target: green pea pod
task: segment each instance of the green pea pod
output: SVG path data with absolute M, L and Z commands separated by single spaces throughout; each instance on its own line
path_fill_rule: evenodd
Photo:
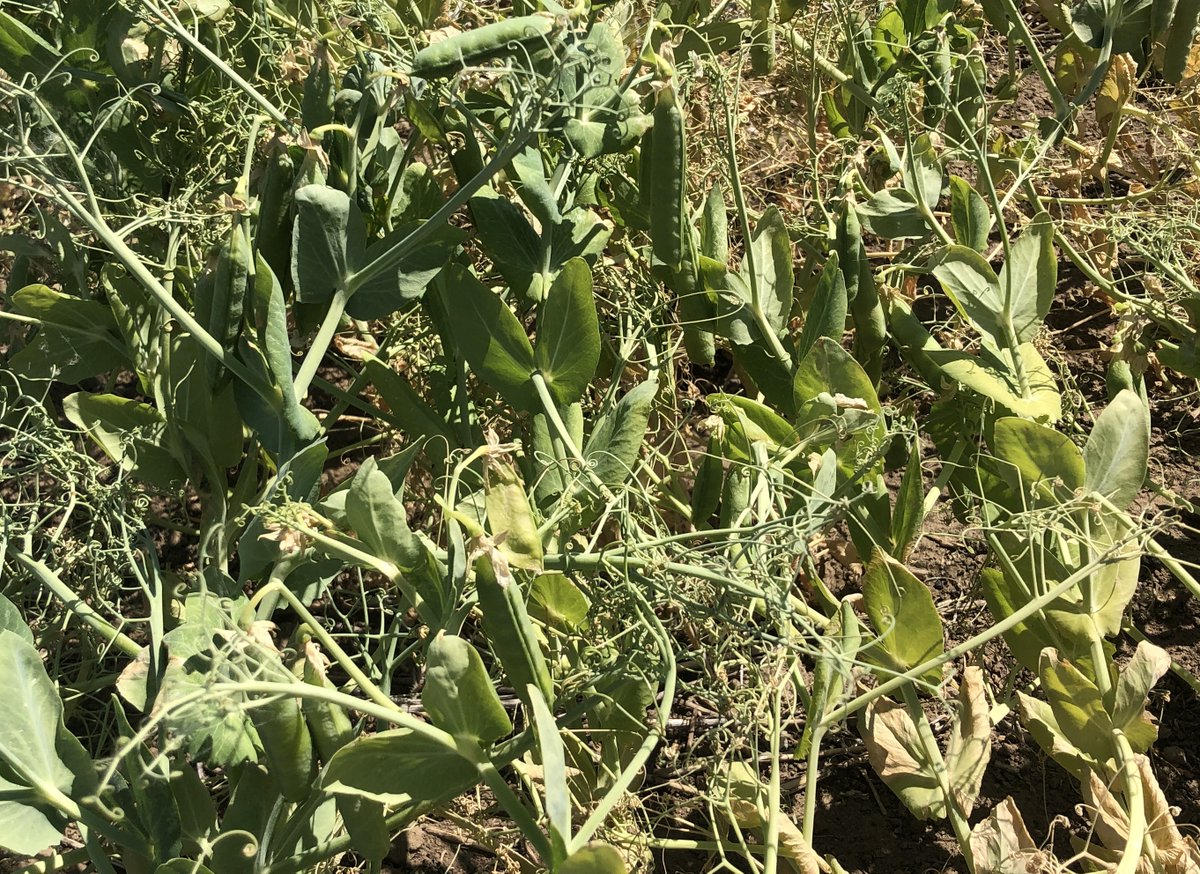
M 709 520 L 719 505 L 724 479 L 724 470 L 722 462 L 721 443 L 715 435 L 709 438 L 707 452 L 697 471 L 693 485 L 691 505 L 693 525 L 698 529 L 709 528 Z
M 744 511 L 748 508 L 751 489 L 751 469 L 743 465 L 735 465 L 728 471 L 723 485 L 720 515 L 721 528 L 728 528 L 737 524 Z
M 274 274 L 279 277 L 286 293 L 290 291 L 292 227 L 291 211 L 293 189 L 296 173 L 296 167 L 286 148 L 280 143 L 272 143 L 270 155 L 263 173 L 258 196 L 258 210 L 254 234 L 254 247 L 270 266 Z
M 428 80 L 453 75 L 465 66 L 518 51 L 522 48 L 535 48 L 544 44 L 555 28 L 555 20 L 551 16 L 535 14 L 516 17 L 486 25 L 442 40 L 418 52 L 412 62 L 412 75 Z
M 656 259 L 674 271 L 679 271 L 684 255 L 684 237 L 686 222 L 686 142 L 683 116 L 674 84 L 669 81 L 659 92 L 653 115 L 655 132 L 651 141 L 650 172 L 650 225 L 653 253 Z
M 671 282 L 678 301 L 678 310 L 683 333 L 684 343 L 690 362 L 711 366 L 715 358 L 715 336 L 712 328 L 716 314 L 714 306 L 701 282 L 693 229 L 687 226 L 685 233 L 692 244 L 687 246 L 680 269 L 672 273 Z
M 249 714 L 258 733 L 265 754 L 267 769 L 283 797 L 290 801 L 301 801 L 309 795 L 313 784 L 315 764 L 312 739 L 299 701 L 294 697 L 285 696 L 251 707 Z
M 888 338 L 887 327 L 883 309 L 862 240 L 860 222 L 852 203 L 848 199 L 838 220 L 835 246 L 845 281 L 849 306 L 855 329 L 855 342 L 854 355 L 874 383 L 878 383 L 882 372 L 882 361 Z
M 521 588 L 511 574 L 506 561 L 499 551 L 494 548 L 477 559 L 475 564 L 477 593 L 487 635 L 494 651 L 517 694 L 530 707 L 529 685 L 539 690 L 547 703 L 554 702 L 553 687 L 547 663 L 540 648 L 533 625 L 527 613 Z

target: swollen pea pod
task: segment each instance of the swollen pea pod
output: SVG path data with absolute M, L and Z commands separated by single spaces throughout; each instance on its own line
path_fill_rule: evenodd
M 535 14 L 516 17 L 486 25 L 442 40 L 419 51 L 413 59 L 411 74 L 424 79 L 434 79 L 452 75 L 466 66 L 514 52 L 520 47 L 535 48 L 544 44 L 555 29 L 555 19 L 551 16 Z
M 653 256 L 673 271 L 679 271 L 684 255 L 684 238 L 687 221 L 686 184 L 686 145 L 684 120 L 674 82 L 668 82 L 659 92 L 653 114 L 654 123 L 649 166 L 650 217 Z
M 692 490 L 691 507 L 693 525 L 698 529 L 709 528 L 709 521 L 720 502 L 724 479 L 721 440 L 714 434 L 709 439 L 706 453 L 697 470 Z
M 540 692 L 547 703 L 554 702 L 553 686 L 547 663 L 541 651 L 533 625 L 527 613 L 522 590 L 509 571 L 506 559 L 494 547 L 490 553 L 480 556 L 475 563 L 477 592 L 486 632 L 493 649 L 517 694 L 527 706 L 532 706 L 528 688 L 532 685 Z
M 855 342 L 854 355 L 873 382 L 877 384 L 881 376 L 883 355 L 888 339 L 886 319 L 862 240 L 860 223 L 853 205 L 847 199 L 837 225 L 835 246 L 845 281 L 850 311 L 855 325 Z
M 373 860 L 382 860 L 391 849 L 391 837 L 386 825 L 384 806 L 379 802 L 362 797 L 339 796 L 335 802 L 350 836 L 353 848 L 364 857 Z M 354 728 L 345 710 L 336 704 L 306 697 L 301 704 L 321 759 L 327 764 L 335 753 L 355 738 Z M 303 661 L 303 679 L 306 684 L 329 689 L 336 688 L 326 675 L 327 661 L 312 641 L 305 644 L 305 657 Z
M 266 759 L 267 769 L 283 797 L 290 801 L 301 801 L 310 794 L 315 773 L 315 762 L 312 739 L 299 701 L 293 696 L 282 696 L 251 707 L 249 714 L 258 733 Z

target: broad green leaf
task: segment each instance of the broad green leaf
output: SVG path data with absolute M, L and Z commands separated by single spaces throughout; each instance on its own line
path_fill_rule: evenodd
M 755 280 L 758 291 L 759 301 L 768 324 L 777 333 L 783 333 L 791 314 L 794 280 L 792 244 L 782 215 L 776 207 L 770 205 L 756 224 L 750 244 L 754 255 Z
M 891 553 L 903 562 L 920 536 L 925 513 L 922 468 L 922 462 L 919 439 L 914 439 L 907 466 L 901 480 L 892 516 L 891 529 Z
M 485 747 L 512 732 L 512 725 L 478 653 L 470 643 L 459 637 L 443 632 L 438 633 L 428 648 L 425 683 L 422 693 L 422 702 L 434 725 L 453 735 L 469 737 Z
M 538 688 L 532 684 L 527 687 L 527 695 L 533 717 L 533 725 L 538 742 L 541 760 L 545 798 L 544 809 L 548 820 L 552 847 L 559 858 L 565 857 L 567 847 L 571 838 L 571 799 L 567 776 L 565 752 L 563 741 L 553 714 Z
M 929 232 L 929 228 L 917 205 L 917 201 L 907 190 L 893 188 L 878 191 L 865 203 L 855 207 L 865 229 L 869 232 L 886 239 L 911 239 L 925 237 Z
M 560 572 L 546 572 L 535 577 L 531 586 L 528 607 L 530 616 L 549 626 L 565 633 L 579 631 L 584 628 L 591 604 L 586 595 L 569 579 Z
M 863 574 L 862 587 L 865 608 L 878 636 L 876 643 L 866 652 L 879 664 L 887 669 L 882 676 L 906 672 L 943 653 L 943 632 L 941 620 L 928 588 L 901 564 L 877 548 Z M 916 679 L 936 685 L 940 680 L 940 670 L 933 667 Z
M 556 868 L 556 874 L 627 874 L 627 868 L 621 855 L 613 846 L 601 843 L 592 843 L 581 848 L 572 854 Z
M 168 444 L 166 424 L 159 412 L 149 405 L 115 395 L 78 392 L 62 400 L 64 413 L 70 421 L 87 432 L 111 460 L 118 461 L 125 470 L 153 485 L 167 488 L 184 480 L 185 474 L 174 457 L 162 444 Z
M 618 486 L 626 482 L 632 474 L 644 441 L 652 402 L 658 391 L 657 380 L 647 380 L 629 391 L 607 412 L 599 419 L 583 451 L 584 456 L 602 482 L 610 486 Z
M 600 336 L 593 293 L 591 270 L 583 259 L 574 258 L 565 265 L 552 285 L 547 298 L 540 304 L 535 362 L 557 404 L 564 405 L 572 403 L 581 397 L 595 373 L 600 354 Z
M 938 782 L 934 763 L 929 757 L 920 739 L 917 727 L 906 708 L 886 698 L 882 698 L 868 704 L 858 722 L 858 731 L 864 742 L 873 768 L 888 787 L 898 796 L 913 815 L 922 820 L 941 819 L 946 816 L 946 801 Z
M 989 717 L 990 709 L 985 689 L 982 668 L 971 664 L 964 669 L 955 706 L 955 713 L 944 757 L 954 799 L 965 815 L 970 816 L 979 792 L 983 776 L 990 758 L 991 746 L 991 725 Z
M 363 260 L 366 245 L 364 223 L 356 204 L 343 191 L 320 185 L 306 185 L 298 190 L 295 196 L 296 216 L 293 233 L 292 272 L 299 300 L 305 303 L 326 303 Z
M 1044 211 L 1036 216 L 1018 239 L 1011 245 L 1008 260 L 1000 272 L 998 279 L 1001 300 L 1006 300 L 1018 344 L 1032 341 L 1039 331 L 1052 303 L 1057 279 L 1057 264 L 1053 247 L 1054 228 L 1050 218 Z
M 991 227 L 991 214 L 983 199 L 966 180 L 958 176 L 950 175 L 951 213 L 951 221 L 956 241 L 960 244 L 981 253 L 986 249 Z
M 1039 673 L 1043 689 L 1057 724 L 1063 735 L 1069 742 L 1097 762 L 1104 762 L 1116 754 L 1112 735 L 1113 724 L 1095 684 L 1081 673 L 1072 663 L 1061 658 L 1056 650 L 1048 648 L 1042 651 Z
M 736 450 L 744 461 L 753 458 L 753 443 L 764 443 L 772 450 L 795 445 L 797 437 L 795 428 L 768 406 L 745 396 L 725 394 L 714 394 L 706 398 L 711 410 L 723 420 L 729 429 L 726 433 L 730 449 Z
M 220 839 L 214 841 L 213 855 L 210 861 L 214 870 L 220 874 L 255 874 L 256 836 L 263 834 L 272 813 L 278 793 L 271 779 L 261 767 L 252 762 L 231 773 L 232 794 L 221 819 Z
M 1069 490 L 1073 491 L 1084 486 L 1085 468 L 1083 456 L 1069 438 L 1049 427 L 1024 419 L 1013 417 L 1004 417 L 995 422 L 993 448 L 998 458 L 1018 469 L 1027 489 L 1038 483 L 1060 481 Z
M 1136 392 L 1126 389 L 1121 391 L 1097 418 L 1083 453 L 1086 470 L 1085 484 L 1088 490 L 1106 496 L 1117 508 L 1124 509 L 1140 491 L 1146 477 L 1149 460 L 1150 424 L 1144 404 Z
M 62 703 L 47 673 L 38 651 L 21 636 L 8 630 L 0 630 L 0 691 L 8 709 L 6 717 L 0 721 L 0 757 L 9 772 L 30 787 L 73 795 L 77 791 L 93 791 L 97 781 L 90 760 L 75 738 L 66 732 L 62 723 Z
M 491 535 L 511 566 L 531 570 L 541 570 L 542 545 L 524 486 L 516 469 L 508 460 L 493 454 L 486 457 L 484 463 L 484 500 Z
M 381 802 L 393 808 L 409 808 L 425 803 L 435 804 L 447 801 L 473 786 L 480 779 L 476 765 L 458 753 L 452 736 L 431 726 L 419 732 L 412 728 L 393 729 L 358 738 L 338 751 L 326 766 L 321 778 L 322 787 L 333 794 L 359 796 Z
M 0 795 L 26 792 L 31 796 L 30 803 L 18 800 L 0 800 L 0 847 L 20 856 L 31 856 L 56 845 L 62 840 L 65 818 L 58 812 L 48 808 L 44 810 L 32 802 L 33 790 L 0 777 Z
M 840 342 L 845 329 L 848 306 L 847 286 L 843 272 L 839 267 L 839 257 L 837 251 L 831 251 L 820 275 L 809 310 L 806 314 L 802 332 L 795 349 L 794 357 L 797 362 L 802 362 L 819 337 L 828 337 Z
M 446 265 L 467 235 L 465 231 L 450 225 L 443 225 L 416 245 L 407 247 L 390 266 L 369 282 L 356 287 L 353 295 L 346 307 L 346 313 L 354 318 L 365 320 L 379 319 L 405 308 L 421 298 L 429 284 Z M 399 227 L 367 248 L 360 270 L 365 268 L 421 226 L 422 222 L 409 222 Z
M 0 632 L 9 631 L 31 646 L 35 645 L 32 632 L 26 623 L 20 610 L 14 603 L 0 594 Z
M 937 256 L 932 272 L 963 317 L 998 347 L 1006 347 L 1008 342 L 1002 323 L 1003 304 L 1001 287 L 998 278 L 986 260 L 976 250 L 953 244 L 947 247 Z
M 487 289 L 468 269 L 459 265 L 449 265 L 439 279 L 439 288 L 447 310 L 455 315 L 452 330 L 459 351 L 479 377 L 499 392 L 512 405 L 524 411 L 537 410 L 540 403 L 530 377 L 536 368 L 533 349 L 524 329 L 513 313 L 501 298 Z
M 1121 670 L 1115 686 L 1112 713 L 1113 724 L 1124 732 L 1135 752 L 1146 752 L 1157 738 L 1158 729 L 1145 709 L 1149 693 L 1153 687 L 1171 668 L 1171 657 L 1165 650 L 1143 639 L 1138 645 L 1132 658 Z
M 1034 671 L 1038 668 L 1041 651 L 1047 647 L 1063 648 L 1061 642 L 1045 616 L 1040 613 L 1036 613 L 1004 632 L 1004 640 L 1015 657 L 1027 669 Z M 1029 595 L 1026 589 L 1019 585 L 1009 574 L 998 569 L 989 567 L 980 571 L 981 587 L 990 612 L 996 621 L 1004 621 L 1028 601 Z
M 912 144 L 908 159 L 901 170 L 905 188 L 917 202 L 923 202 L 930 210 L 936 205 L 941 195 L 943 171 L 935 149 L 928 135 L 923 133 Z
M 54 378 L 66 383 L 76 383 L 125 364 L 128 358 L 119 337 L 113 313 L 108 307 L 94 301 L 68 296 L 40 284 L 27 286 L 12 294 L 11 309 L 23 315 L 38 319 L 43 324 L 27 345 L 9 358 L 6 364 L 16 373 L 30 378 L 47 379 Z

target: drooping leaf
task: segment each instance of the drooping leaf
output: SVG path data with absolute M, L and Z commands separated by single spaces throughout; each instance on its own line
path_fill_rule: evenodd
M 997 805 L 986 819 L 977 824 L 971 831 L 970 846 L 977 874 L 1025 874 L 1030 871 L 1046 870 L 1050 862 L 1039 849 L 1027 830 L 1022 815 L 1010 795 Z
M 868 704 L 858 721 L 859 734 L 863 738 L 873 768 L 883 781 L 919 820 L 940 819 L 946 816 L 946 801 L 937 780 L 934 762 L 930 760 L 921 741 L 916 725 L 905 707 L 884 697 Z
M 1112 734 L 1113 724 L 1096 685 L 1079 671 L 1072 663 L 1061 658 L 1055 650 L 1048 648 L 1042 652 L 1039 674 L 1045 694 L 1056 722 L 1066 740 L 1097 762 L 1107 761 L 1114 753 Z
M 26 623 L 20 610 L 14 603 L 0 594 L 0 632 L 9 631 L 31 646 L 35 645 L 32 632 Z
M 451 225 L 443 225 L 416 244 L 408 247 L 375 278 L 357 287 L 345 310 L 353 318 L 365 320 L 379 319 L 403 309 L 419 300 L 430 283 L 446 265 L 467 235 L 464 231 Z M 420 227 L 422 222 L 411 222 L 400 226 L 386 236 L 367 248 L 360 269 L 364 269 Z
M 552 285 L 548 295 L 541 305 L 539 316 L 535 363 L 545 380 L 552 396 L 560 406 L 579 400 L 594 375 L 600 354 L 600 336 L 592 286 L 591 270 L 581 258 L 574 258 L 565 265 Z
M 542 546 L 527 494 L 516 469 L 511 463 L 495 454 L 490 454 L 484 459 L 484 498 L 490 532 L 511 566 L 531 570 L 541 570 Z
M 536 368 L 534 352 L 524 329 L 511 310 L 500 297 L 490 291 L 467 269 L 459 265 L 449 265 L 439 278 L 439 288 L 447 311 L 456 314 L 452 329 L 458 350 L 478 376 L 495 389 L 510 403 L 522 410 L 530 411 L 538 409 L 539 401 L 530 377 Z
M 485 747 L 512 732 L 512 725 L 478 653 L 470 643 L 456 636 L 440 632 L 429 646 L 422 702 L 434 724 L 450 734 L 469 737 Z
M 944 756 L 952 793 L 956 804 L 965 815 L 969 816 L 973 809 L 990 756 L 991 748 L 991 725 L 982 669 L 974 664 L 964 668 L 955 707 L 955 715 Z
M 929 228 L 917 205 L 916 199 L 906 189 L 884 189 L 874 194 L 866 203 L 856 206 L 856 210 L 862 222 L 863 227 L 869 232 L 886 239 L 911 239 L 925 237 L 929 232 Z

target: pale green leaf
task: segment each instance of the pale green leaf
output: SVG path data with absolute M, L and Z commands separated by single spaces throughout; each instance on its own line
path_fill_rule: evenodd
M 1030 342 L 1037 334 L 1050 308 L 1057 280 L 1057 264 L 1053 247 L 1054 226 L 1047 213 L 1039 213 L 1016 241 L 1010 246 L 1009 257 L 998 277 L 1001 301 L 1006 301 L 1017 343 Z
M 552 396 L 559 405 L 571 404 L 581 397 L 595 373 L 600 355 L 600 336 L 593 293 L 591 270 L 583 259 L 574 258 L 565 265 L 552 285 L 539 311 L 537 343 L 535 353 L 535 364 L 545 379 Z
M 469 737 L 485 747 L 512 732 L 512 725 L 478 653 L 470 643 L 459 637 L 440 631 L 429 646 L 424 687 L 422 691 L 422 703 L 434 724 L 450 734 Z
M 940 655 L 944 647 L 942 623 L 928 588 L 901 564 L 877 548 L 863 574 L 862 587 L 865 608 L 879 638 L 867 652 L 877 663 L 888 669 L 882 676 L 906 672 Z M 917 679 L 934 684 L 940 681 L 940 670 L 932 667 Z
M 1150 423 L 1143 402 L 1134 391 L 1123 389 L 1096 420 L 1083 453 L 1086 470 L 1085 486 L 1091 491 L 1104 495 L 1119 508 L 1124 509 L 1140 491 L 1146 477 L 1149 459 Z

